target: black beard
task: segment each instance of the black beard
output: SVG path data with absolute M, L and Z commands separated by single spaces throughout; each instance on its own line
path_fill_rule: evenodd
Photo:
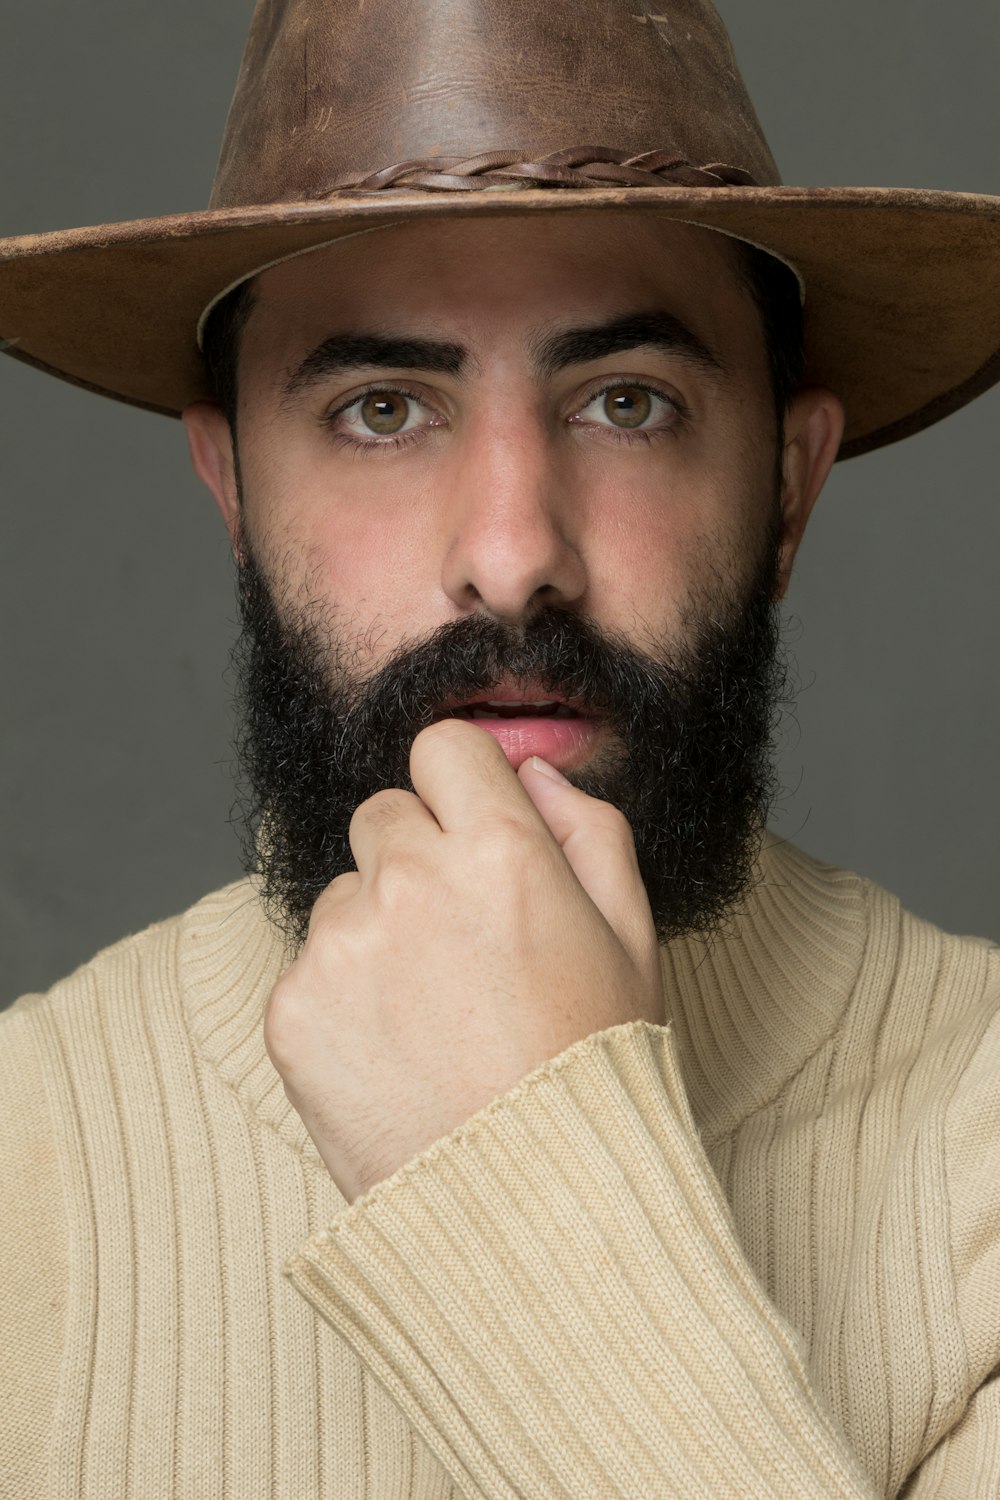
M 336 876 L 355 869 L 347 832 L 355 807 L 383 788 L 414 790 L 408 771 L 409 746 L 441 702 L 484 695 L 502 677 L 541 683 L 546 693 L 581 699 L 615 731 L 610 747 L 567 777 L 585 793 L 615 803 L 632 826 L 640 869 L 659 939 L 713 930 L 750 885 L 766 819 L 777 787 L 770 744 L 786 697 L 787 670 L 779 657 L 780 615 L 774 602 L 778 572 L 778 527 L 772 523 L 755 574 L 740 596 L 720 579 L 685 613 L 685 644 L 648 657 L 576 613 L 549 607 L 518 629 L 481 613 L 444 625 L 420 643 L 404 644 L 368 680 L 359 680 L 319 606 L 294 610 L 276 604 L 244 535 L 237 582 L 243 630 L 233 653 L 237 682 L 238 817 L 242 823 L 245 866 L 256 880 L 267 914 L 297 949 L 304 939 L 314 901 Z

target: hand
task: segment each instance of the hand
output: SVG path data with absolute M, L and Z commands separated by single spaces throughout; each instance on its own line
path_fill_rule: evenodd
M 416 795 L 397 789 L 381 791 L 356 808 L 349 831 L 357 871 L 336 878 L 315 904 L 303 950 L 274 988 L 265 1013 L 265 1040 L 269 1054 L 336 1184 L 350 1201 L 452 1130 L 539 1065 L 588 1035 L 637 1018 L 663 1024 L 663 1000 L 657 940 L 628 822 L 617 809 L 524 763 L 516 774 L 494 738 L 468 722 L 450 718 L 420 731 L 411 747 L 410 770 Z

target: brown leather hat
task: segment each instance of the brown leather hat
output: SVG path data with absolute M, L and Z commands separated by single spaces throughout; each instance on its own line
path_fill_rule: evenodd
M 208 211 L 0 240 L 0 334 L 12 356 L 105 395 L 171 415 L 209 394 L 197 344 L 198 320 L 224 291 L 268 264 L 365 230 L 441 216 L 491 216 L 641 209 L 751 241 L 794 265 L 806 290 L 807 379 L 834 388 L 848 408 L 843 458 L 920 431 L 1000 380 L 1000 198 L 908 190 L 783 187 L 720 22 L 709 0 L 413 0 L 258 0 L 229 117 Z

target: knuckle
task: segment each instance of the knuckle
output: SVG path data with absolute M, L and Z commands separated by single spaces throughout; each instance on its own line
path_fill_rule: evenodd
M 475 845 L 475 853 L 477 861 L 490 867 L 499 865 L 506 868 L 511 860 L 523 855 L 526 843 L 530 835 L 524 824 L 513 817 L 499 815 L 492 818 L 477 830 Z
M 388 827 L 398 822 L 413 796 L 399 788 L 386 788 L 374 794 L 356 807 L 350 820 L 350 830 L 354 831 L 362 824 L 372 827 Z
M 373 887 L 373 897 L 383 911 L 398 912 L 412 905 L 421 890 L 426 888 L 428 872 L 425 862 L 418 857 L 405 851 L 398 851 L 379 868 Z
M 275 1066 L 282 1070 L 292 1066 L 299 1054 L 298 1040 L 304 1031 L 303 997 L 293 965 L 272 989 L 265 1008 L 263 1030 L 266 1048 Z

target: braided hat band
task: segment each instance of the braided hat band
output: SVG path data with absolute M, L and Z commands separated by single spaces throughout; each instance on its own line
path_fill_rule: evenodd
M 369 193 L 391 188 L 442 191 L 472 191 L 511 187 L 559 187 L 585 189 L 592 186 L 673 187 L 757 186 L 754 176 L 742 169 L 722 163 L 711 163 L 700 167 L 673 152 L 661 150 L 633 154 L 610 147 L 587 145 L 568 148 L 532 160 L 515 151 L 487 152 L 469 158 L 449 157 L 414 159 L 383 168 L 358 180 L 341 182 L 329 191 Z

